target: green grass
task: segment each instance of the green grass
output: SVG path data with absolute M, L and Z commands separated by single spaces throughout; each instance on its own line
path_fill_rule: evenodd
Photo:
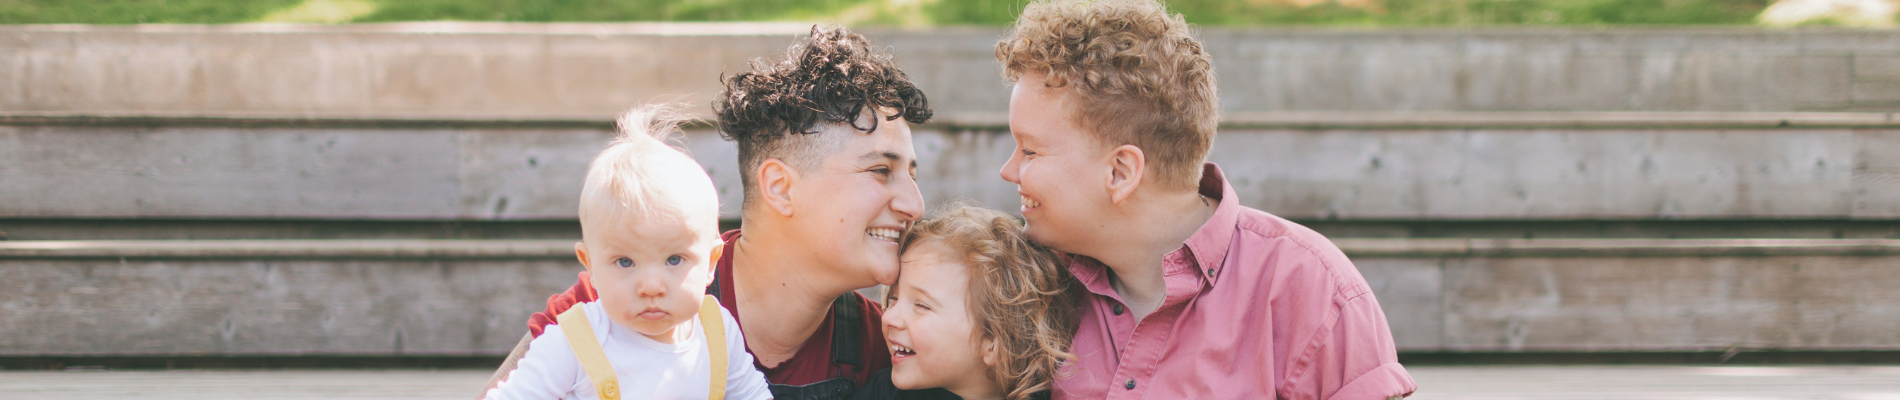
M 428 20 L 573 22 L 662 21 L 824 21 L 863 25 L 1004 25 L 1013 20 L 1026 0 L 347 0 L 283 0 L 0 0 L 0 23 L 73 23 L 106 24 L 160 23 L 237 23 L 262 21 L 355 22 L 424 21 Z M 1556 25 L 1749 25 L 1770 0 L 1380 0 L 1374 9 L 1353 8 L 1330 2 L 1308 7 L 1289 6 L 1266 0 L 1175 0 L 1168 5 L 1195 24 L 1223 26 L 1276 25 L 1417 26 Z

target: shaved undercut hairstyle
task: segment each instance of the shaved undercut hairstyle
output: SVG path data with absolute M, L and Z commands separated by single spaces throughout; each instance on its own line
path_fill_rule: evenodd
M 790 46 L 784 59 L 774 62 L 754 60 L 747 71 L 724 78 L 724 89 L 712 105 L 723 138 L 737 143 L 744 191 L 744 208 L 750 209 L 759 190 L 754 174 L 765 159 L 779 159 L 803 172 L 817 166 L 826 155 L 837 150 L 841 138 L 825 133 L 835 127 L 848 127 L 861 134 L 875 130 L 880 123 L 901 118 L 915 125 L 927 122 L 933 115 L 925 96 L 896 65 L 887 50 L 873 47 L 867 39 L 842 27 L 814 26 L 809 35 Z M 877 118 L 877 109 L 896 110 L 886 118 Z

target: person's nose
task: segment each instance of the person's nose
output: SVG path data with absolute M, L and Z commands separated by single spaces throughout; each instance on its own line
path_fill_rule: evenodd
M 1020 172 L 1018 168 L 1019 164 L 1020 151 L 1015 151 L 1006 161 L 999 171 L 999 175 L 1003 180 L 1020 185 Z
M 634 273 L 636 291 L 642 298 L 655 298 L 667 296 L 667 289 L 666 280 L 663 272 L 659 271 L 659 268 L 641 268 Z
M 921 219 L 924 214 L 925 205 L 919 188 L 914 178 L 906 177 L 904 183 L 899 185 L 897 192 L 892 200 L 891 209 L 897 213 L 901 222 L 907 223 Z
M 901 315 L 905 311 L 898 308 L 894 303 L 892 307 L 888 307 L 882 317 L 882 323 L 887 331 L 894 330 L 903 330 L 907 322 Z

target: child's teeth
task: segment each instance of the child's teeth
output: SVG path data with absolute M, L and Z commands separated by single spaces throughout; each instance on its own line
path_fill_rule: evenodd
M 1022 206 L 1029 208 L 1035 208 L 1040 206 L 1039 202 L 1037 202 L 1025 196 L 1026 197 L 1021 197 Z

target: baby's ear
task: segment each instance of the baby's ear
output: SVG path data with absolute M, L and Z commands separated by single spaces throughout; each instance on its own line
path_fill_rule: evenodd
M 585 269 L 591 272 L 592 269 L 590 260 L 587 255 L 587 251 L 584 242 L 575 242 L 575 248 L 576 256 Z
M 709 265 L 708 272 L 711 277 L 716 280 L 717 273 L 716 272 L 721 259 L 723 256 L 724 242 L 720 241 L 715 243 L 711 250 L 710 255 L 707 261 Z

